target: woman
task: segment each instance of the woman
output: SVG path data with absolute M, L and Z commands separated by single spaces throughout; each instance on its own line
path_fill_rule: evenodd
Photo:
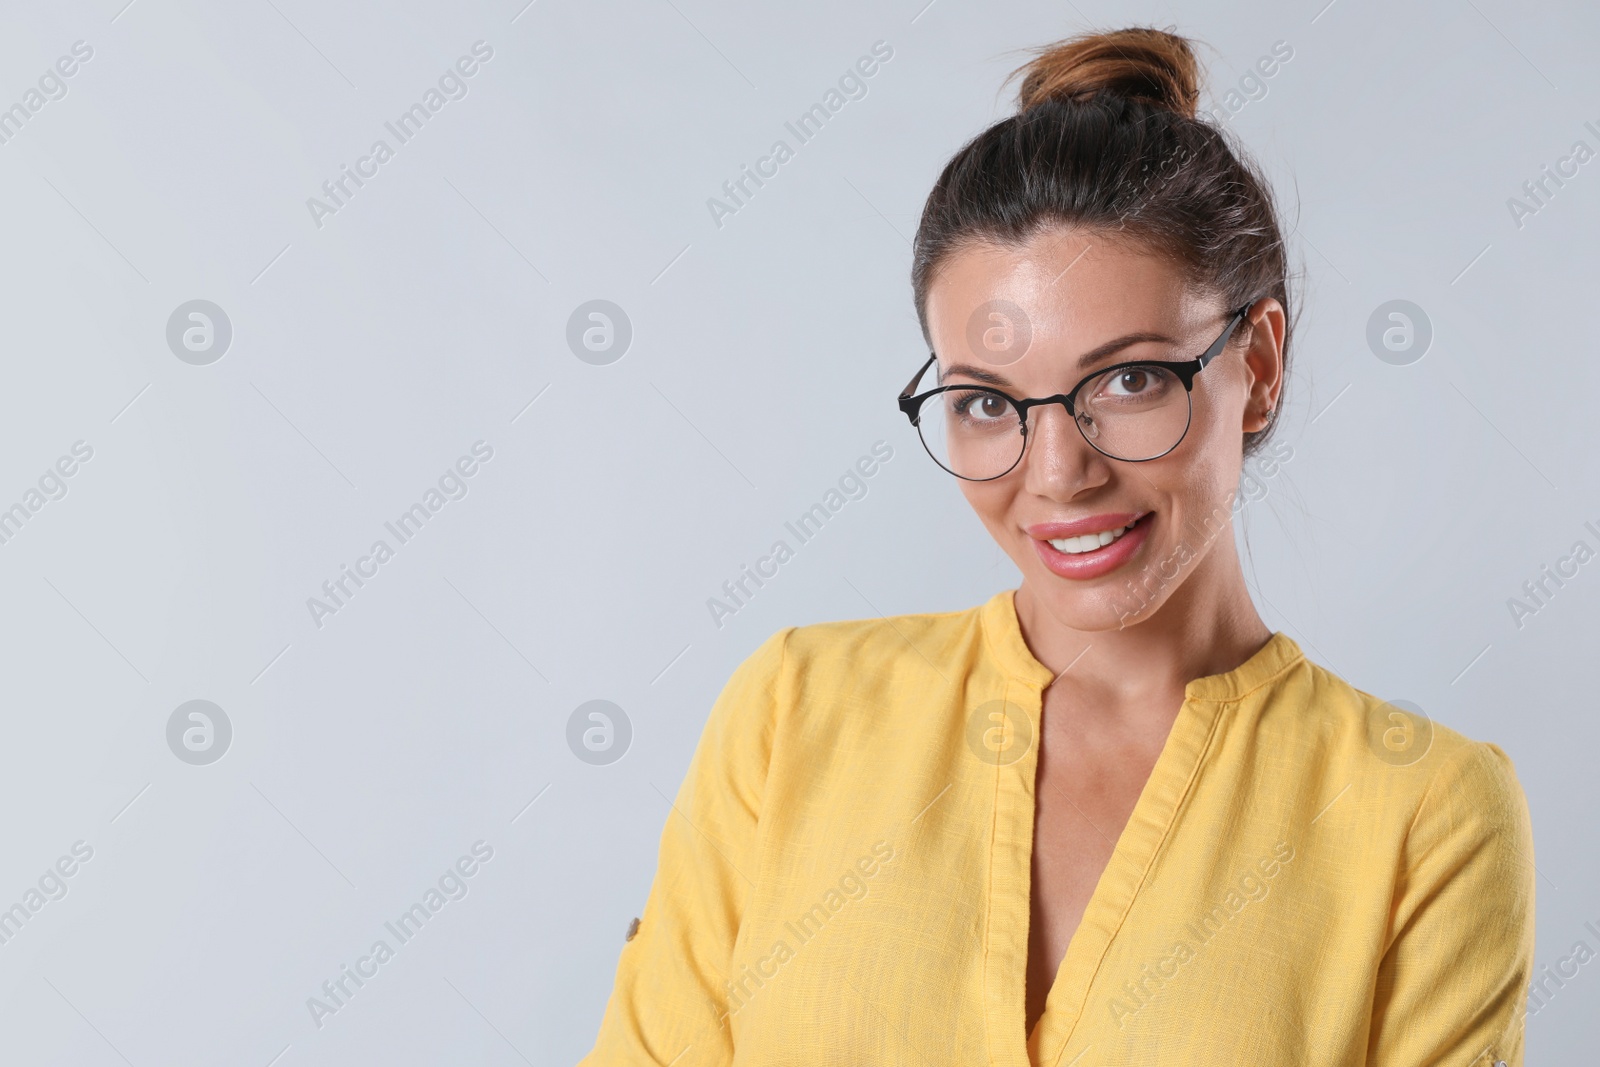
M 1060 43 L 1025 67 L 1019 113 L 992 126 L 954 156 L 928 199 L 915 244 L 913 288 L 938 381 L 908 386 L 898 403 L 1024 579 L 971 610 L 791 628 L 772 636 L 737 670 L 716 704 L 662 837 L 658 871 L 635 934 L 630 934 L 590 1064 L 1295 1065 L 1519 1064 L 1533 940 L 1533 854 L 1525 802 L 1506 754 L 1351 688 L 1263 624 L 1246 589 L 1231 526 L 1243 458 L 1263 450 L 1283 393 L 1291 324 L 1283 237 L 1265 181 L 1197 111 L 1197 65 L 1184 38 L 1133 28 Z

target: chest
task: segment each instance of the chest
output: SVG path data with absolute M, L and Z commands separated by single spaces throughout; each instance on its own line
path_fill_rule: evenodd
M 1072 698 L 1053 689 L 1046 692 L 1043 703 L 1036 775 L 1035 862 L 1044 865 L 1050 881 L 1040 888 L 1058 890 L 1047 895 L 1055 902 L 1066 903 L 1072 886 L 1086 881 L 1090 892 L 1139 799 L 1164 746 L 1181 698 L 1160 702 L 1172 712 L 1127 719 L 1074 705 Z
M 1053 703 L 1046 697 L 1037 770 L 1029 903 L 1028 1024 L 1041 1012 L 1050 985 L 1159 756 L 1165 730 L 1125 731 L 1084 724 L 1085 717 Z
M 1048 755 L 1042 748 L 1037 782 L 1032 869 L 1031 908 L 1036 921 L 1043 925 L 1053 963 L 1058 963 L 1148 779 L 1154 761 L 1129 752 L 1112 761 L 1113 765 L 1093 760 L 1081 753 Z

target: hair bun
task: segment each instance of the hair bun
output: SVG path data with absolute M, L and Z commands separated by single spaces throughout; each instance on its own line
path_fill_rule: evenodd
M 1187 38 L 1152 28 L 1129 28 L 1110 32 L 1082 34 L 1043 48 L 1038 56 L 1017 72 L 1025 75 L 1018 96 L 1022 112 L 1052 100 L 1088 101 L 1105 92 L 1138 101 L 1194 119 L 1199 105 L 1199 69 Z

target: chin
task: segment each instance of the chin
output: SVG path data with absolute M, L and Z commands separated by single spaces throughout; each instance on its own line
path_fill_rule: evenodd
M 1029 576 L 1031 595 L 1050 616 L 1060 623 L 1078 632 L 1095 633 L 1124 629 L 1147 619 L 1157 611 L 1164 597 L 1156 598 L 1141 595 L 1126 581 L 1101 584 L 1092 589 L 1072 588 L 1065 580 L 1048 573 Z M 1136 573 L 1137 568 L 1129 568 L 1130 573 Z

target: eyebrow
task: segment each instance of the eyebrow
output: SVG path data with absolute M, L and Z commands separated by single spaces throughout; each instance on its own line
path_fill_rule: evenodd
M 1079 370 L 1087 370 L 1107 357 L 1135 344 L 1153 342 L 1157 343 L 1176 344 L 1174 339 L 1163 334 L 1149 331 L 1142 331 L 1124 335 L 1101 345 L 1081 355 L 1076 362 Z M 947 378 L 959 374 L 990 385 L 1005 386 L 1012 384 L 1003 376 L 993 371 L 967 364 L 952 364 L 949 368 L 941 370 L 938 380 L 942 385 Z

